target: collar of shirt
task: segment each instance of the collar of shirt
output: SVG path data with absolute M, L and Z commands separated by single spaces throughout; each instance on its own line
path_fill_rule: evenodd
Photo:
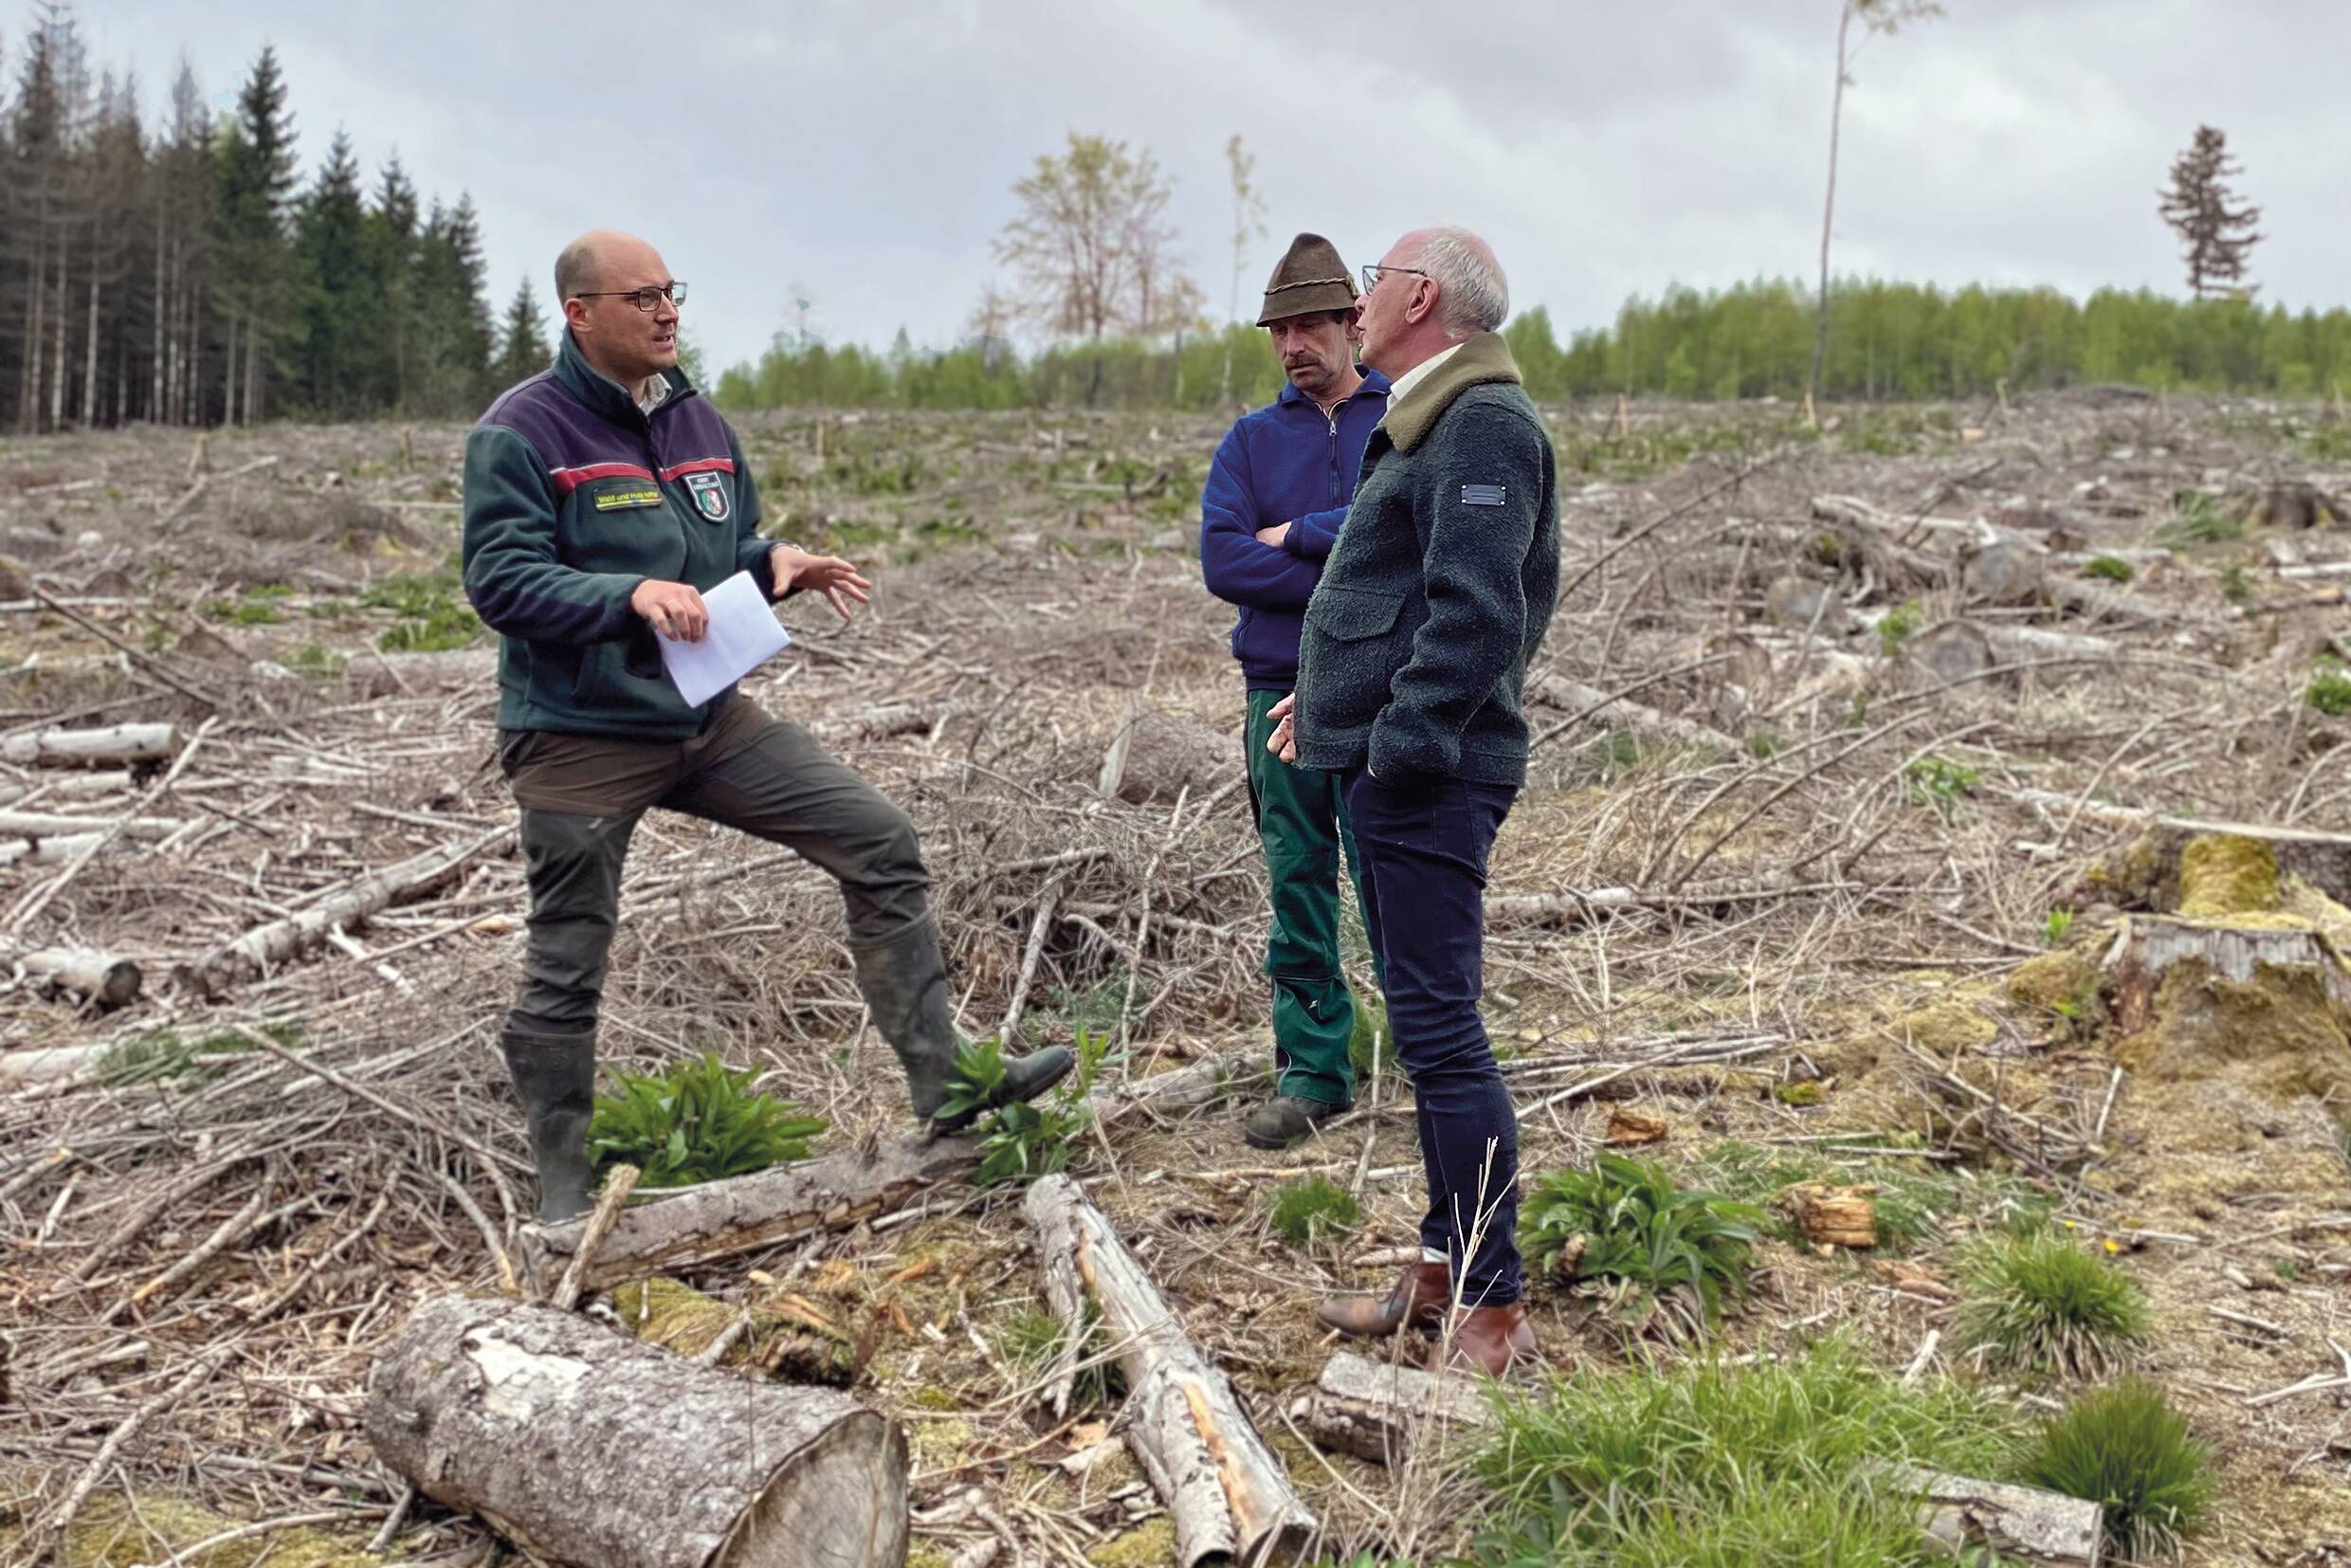
M 665 374 L 657 374 L 647 379 L 638 391 L 634 399 L 641 411 L 648 416 L 666 400 L 670 393 L 670 384 Z
M 1388 411 L 1391 416 L 1397 406 L 1430 374 L 1460 350 L 1462 342 L 1455 342 L 1394 379 L 1389 393 Z

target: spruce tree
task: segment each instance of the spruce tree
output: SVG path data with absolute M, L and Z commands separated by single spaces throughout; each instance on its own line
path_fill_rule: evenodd
M 490 379 L 499 387 L 506 389 L 546 370 L 553 359 L 533 284 L 527 274 L 521 279 L 507 310 L 501 331 L 501 350 Z
M 2169 191 L 2160 191 L 2161 216 L 2182 238 L 2190 292 L 2199 298 L 2240 290 L 2251 247 L 2265 236 L 2253 230 L 2262 210 L 2255 206 L 2234 206 L 2235 193 L 2228 183 L 2243 172 L 2227 155 L 2224 132 L 2214 127 L 2199 126 L 2191 146 L 2174 161 Z
M 372 403 L 373 365 L 381 356 L 382 309 L 367 263 L 359 174 L 347 134 L 338 128 L 314 187 L 300 208 L 296 246 L 300 264 L 302 336 L 296 353 L 299 393 L 313 412 L 333 417 L 348 417 Z
M 285 108 L 286 87 L 272 47 L 264 46 L 239 93 L 237 112 L 220 144 L 219 210 L 224 301 L 229 319 L 230 356 L 228 367 L 231 423 L 251 423 L 264 412 L 263 389 L 285 319 L 294 304 L 293 273 L 285 222 L 296 184 L 293 122 Z

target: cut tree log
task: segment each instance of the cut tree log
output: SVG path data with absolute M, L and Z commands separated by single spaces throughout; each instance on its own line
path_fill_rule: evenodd
M 0 1092 L 54 1085 L 79 1080 L 92 1071 L 113 1048 L 110 1043 L 86 1044 L 13 1049 L 0 1052 Z
M 1172 803 L 1187 791 L 1195 801 L 1219 785 L 1243 763 L 1239 742 L 1195 720 L 1174 717 L 1131 702 L 1127 713 L 1105 753 L 1098 792 L 1133 804 Z
M 0 969 L 13 969 L 37 985 L 51 992 L 62 992 L 79 996 L 101 1009 L 117 1009 L 137 998 L 144 980 L 137 963 L 96 949 L 63 946 L 25 949 L 0 940 Z
M 50 729 L 0 738 L 0 761 L 21 766 L 87 767 L 103 765 L 117 767 L 167 760 L 177 755 L 180 742 L 177 727 L 170 723 L 132 723 L 94 729 Z
M 1967 544 L 1979 547 L 2006 545 L 2031 553 L 2046 553 L 2048 547 L 2043 538 L 2030 531 L 1989 522 L 1981 519 L 1959 519 L 1925 516 L 1908 517 L 1890 512 L 1858 497 L 1827 495 L 1813 498 L 1810 510 L 1815 519 L 1870 531 L 1898 540 L 1927 543 L 1949 552 Z
M 1994 669 L 2062 660 L 2106 662 L 2123 653 L 2121 646 L 2108 639 L 1996 623 L 1946 620 L 1919 633 L 1903 646 L 1904 654 L 1947 685 L 1980 679 Z
M 2033 1488 L 1981 1481 L 1904 1466 L 1886 1466 L 1887 1477 L 1919 1495 L 1925 1534 L 1957 1554 L 1969 1546 L 1990 1551 L 2005 1563 L 2032 1564 L 2038 1568 L 2098 1568 L 2103 1560 L 2103 1518 L 2098 1504 Z
M 1332 1354 L 1314 1390 L 1294 1402 L 1290 1412 L 1304 1431 L 1322 1447 L 1380 1465 L 1401 1463 L 1415 1445 L 1457 1431 L 1484 1430 L 1492 1420 L 1492 1409 L 1481 1390 L 1468 1378 L 1434 1377 L 1417 1367 L 1375 1360 L 1344 1351 Z
M 627 1210 L 581 1278 L 585 1288 L 596 1289 L 659 1273 L 677 1272 L 879 1218 L 906 1209 L 938 1186 L 960 1178 L 978 1162 L 976 1138 L 903 1139 L 870 1149 L 855 1148 L 677 1192 Z M 1199 1060 L 1168 1073 L 1096 1089 L 1087 1102 L 1090 1113 L 1104 1126 L 1134 1113 L 1182 1113 L 1213 1104 L 1266 1073 L 1266 1063 L 1254 1053 L 1235 1053 Z M 525 1259 L 539 1279 L 568 1267 L 585 1236 L 586 1219 L 523 1229 Z
M 363 1429 L 378 1458 L 437 1503 L 481 1516 L 515 1543 L 541 1559 L 591 1568 L 900 1568 L 908 1553 L 907 1446 L 896 1424 L 835 1390 L 751 1382 L 626 1338 L 594 1322 L 531 1304 L 446 1296 L 422 1304 L 375 1359 Z
M 1810 1182 L 1793 1185 L 1780 1194 L 1777 1204 L 1789 1213 L 1805 1238 L 1817 1247 L 1867 1249 L 1876 1247 L 1878 1239 L 1873 1185 L 1838 1186 Z
M 0 783 L 0 806 L 11 806 L 37 793 L 45 799 L 64 798 L 82 800 L 119 793 L 133 787 L 133 776 L 127 769 L 106 769 L 95 771 L 53 774 L 44 776 L 38 775 L 31 784 Z
M 1319 1526 L 1237 1400 L 1227 1377 L 1194 1344 L 1140 1264 L 1072 1178 L 1051 1174 L 1031 1185 L 1022 1206 L 1036 1234 L 1045 1294 L 1072 1345 L 1082 1347 L 1095 1332 L 1124 1373 L 1128 1390 L 1121 1415 L 1130 1449 L 1175 1520 L 1177 1568 L 1217 1563 L 1282 1561 L 1301 1552 Z
M 36 866 L 67 865 L 80 858 L 85 850 L 102 842 L 105 834 L 94 832 L 52 836 L 36 839 L 0 840 L 0 866 L 18 865 Z
M 0 837 L 40 840 L 64 836 L 101 834 L 117 829 L 118 818 L 52 814 L 0 809 Z M 120 837 L 152 842 L 163 840 L 184 830 L 188 825 L 184 820 L 166 818 L 135 818 L 119 825 Z
M 365 875 L 293 915 L 258 927 L 174 971 L 174 981 L 207 997 L 216 996 L 231 986 L 260 975 L 323 941 L 336 927 L 362 923 L 369 915 L 443 884 L 472 860 L 511 839 L 517 829 L 508 824 L 452 846 L 438 847 Z
M 1679 743 L 1738 752 L 1740 743 L 1734 738 L 1703 723 L 1674 716 L 1554 675 L 1544 675 L 1534 682 L 1534 693 L 1540 701 L 1576 715 L 1598 730 L 1619 728 L 1669 739 Z

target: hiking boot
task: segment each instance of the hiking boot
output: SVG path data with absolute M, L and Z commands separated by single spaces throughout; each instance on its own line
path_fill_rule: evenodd
M 980 1104 L 941 1115 L 950 1088 L 963 1082 L 958 1066 L 958 1046 L 945 971 L 934 924 L 927 917 L 884 943 L 854 951 L 855 976 L 877 1030 L 892 1048 L 906 1074 L 911 1108 L 934 1136 L 961 1132 L 986 1111 L 1032 1100 L 1060 1083 L 1075 1066 L 1075 1056 L 1066 1047 L 1051 1046 L 1027 1055 L 1004 1058 L 1004 1080 Z
M 1386 1299 L 1358 1294 L 1327 1301 L 1317 1308 L 1317 1319 L 1324 1325 L 1355 1338 L 1386 1338 L 1409 1326 L 1418 1331 L 1431 1331 L 1441 1322 L 1451 1293 L 1449 1264 L 1424 1261 L 1407 1266 Z
M 1285 1095 L 1279 1095 L 1254 1108 L 1245 1121 L 1244 1138 L 1248 1146 L 1265 1150 L 1286 1150 L 1311 1137 L 1321 1123 L 1352 1110 L 1352 1101 L 1326 1103 Z
M 1456 1311 L 1431 1349 L 1426 1370 L 1438 1376 L 1449 1370 L 1480 1371 L 1496 1377 L 1503 1377 L 1515 1366 L 1532 1366 L 1540 1358 L 1522 1301 L 1500 1305 L 1469 1307 Z
M 502 1054 L 526 1118 L 526 1127 L 539 1191 L 538 1218 L 548 1225 L 571 1218 L 592 1207 L 592 1175 L 586 1138 L 593 1108 L 594 1032 L 557 1034 L 508 1026 L 501 1034 Z

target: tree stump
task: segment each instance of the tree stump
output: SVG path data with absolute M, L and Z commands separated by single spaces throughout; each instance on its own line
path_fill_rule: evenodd
M 1877 1246 L 1878 1236 L 1873 1195 L 1877 1188 L 1868 1184 L 1840 1187 L 1823 1183 L 1799 1183 L 1785 1190 L 1778 1199 L 1806 1239 L 1816 1247 L 1868 1249 Z
M 1992 544 L 1972 552 L 1962 563 L 1962 584 L 1970 599 L 2001 606 L 2032 605 L 2041 600 L 2045 580 L 2044 553 L 2016 545 Z
M 1237 742 L 1204 724 L 1133 705 L 1105 755 L 1099 792 L 1136 805 L 1173 802 L 1187 793 L 1195 801 L 1225 781 L 1243 762 Z
M 1449 1431 L 1478 1431 L 1491 1423 L 1491 1409 L 1477 1384 L 1466 1378 L 1435 1377 L 1416 1367 L 1374 1360 L 1343 1351 L 1331 1356 L 1313 1392 L 1295 1402 L 1291 1412 L 1302 1427 L 1321 1446 L 1383 1466 L 1402 1462 L 1412 1445 Z
M 1775 579 L 1765 591 L 1765 612 L 1768 620 L 1784 629 L 1798 631 L 1816 631 L 1832 637 L 1842 635 L 1848 629 L 1848 616 L 1832 586 L 1800 576 L 1784 575 Z
M 1910 660 L 1947 686 L 1979 679 L 1998 664 L 1983 629 L 1966 621 L 1949 620 L 1916 634 L 1904 647 Z
M 908 1553 L 907 1448 L 898 1425 L 834 1390 L 752 1383 L 639 1343 L 583 1318 L 523 1303 L 450 1296 L 424 1303 L 376 1358 L 363 1426 L 379 1458 L 440 1504 L 477 1514 L 535 1557 L 589 1568 L 899 1568 Z

